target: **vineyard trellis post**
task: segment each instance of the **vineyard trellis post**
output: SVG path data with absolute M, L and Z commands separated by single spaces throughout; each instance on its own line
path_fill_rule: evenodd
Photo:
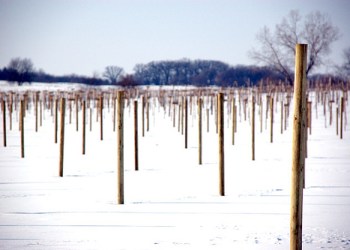
M 291 181 L 290 226 L 290 250 L 298 250 L 302 249 L 302 224 L 303 202 L 303 174 L 305 162 L 305 155 L 304 151 L 305 143 L 304 143 L 306 131 L 306 113 L 305 101 L 306 99 L 306 74 L 307 52 L 307 44 L 296 44 L 295 71 L 294 96 L 293 130 L 292 143 L 292 168 Z

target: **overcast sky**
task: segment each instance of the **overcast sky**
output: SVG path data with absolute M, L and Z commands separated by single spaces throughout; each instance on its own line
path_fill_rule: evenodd
M 91 76 L 94 72 L 102 73 L 106 65 L 117 65 L 131 73 L 135 64 L 159 60 L 169 60 L 185 58 L 194 59 L 210 59 L 223 61 L 231 65 L 255 63 L 248 57 L 248 50 L 257 45 L 256 34 L 265 25 L 272 28 L 293 9 L 297 9 L 303 14 L 318 10 L 329 14 L 334 25 L 338 26 L 342 36 L 340 40 L 333 44 L 330 59 L 333 63 L 342 64 L 342 52 L 346 47 L 350 47 L 350 1 L 346 0 L 159 0 L 6 0 L 0 0 L 0 69 L 8 64 L 13 57 L 31 58 L 37 70 L 38 68 L 55 75 L 73 73 Z

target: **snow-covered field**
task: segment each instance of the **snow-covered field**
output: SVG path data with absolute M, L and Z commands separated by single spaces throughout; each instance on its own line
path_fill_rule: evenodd
M 125 107 L 125 205 L 117 205 L 117 134 L 113 132 L 112 109 L 104 108 L 104 140 L 100 141 L 99 126 L 94 109 L 92 131 L 87 127 L 86 155 L 82 155 L 81 113 L 79 113 L 79 132 L 76 131 L 74 114 L 70 125 L 67 111 L 65 145 L 64 178 L 58 177 L 59 145 L 54 143 L 54 121 L 49 110 L 45 110 L 43 123 L 35 133 L 34 110 L 30 109 L 25 119 L 25 159 L 20 158 L 20 133 L 18 129 L 18 113 L 14 114 L 12 131 L 7 130 L 7 147 L 3 147 L 2 118 L 0 113 L 0 249 L 187 249 L 289 249 L 289 197 L 291 165 L 291 113 L 288 120 L 288 129 L 280 134 L 280 108 L 278 104 L 274 125 L 274 142 L 270 144 L 269 121 L 263 123 L 263 132 L 260 134 L 257 105 L 256 136 L 256 161 L 251 161 L 251 129 L 249 120 L 244 121 L 243 115 L 238 117 L 238 126 L 234 145 L 231 144 L 231 122 L 225 118 L 225 165 L 226 197 L 219 196 L 218 155 L 218 139 L 215 131 L 214 116 L 210 114 L 210 133 L 206 131 L 206 113 L 203 111 L 203 165 L 198 165 L 197 116 L 194 109 L 189 118 L 189 130 L 188 149 L 184 149 L 184 137 L 164 110 L 155 105 L 151 107 L 150 128 L 143 137 L 139 134 L 139 171 L 134 171 L 133 148 L 133 107 Z M 320 103 L 317 116 L 313 110 L 312 133 L 309 137 L 306 165 L 306 187 L 304 191 L 303 249 L 350 249 L 350 131 L 347 125 L 342 141 L 336 134 L 335 119 L 330 127 L 328 105 L 326 123 Z M 141 111 L 139 107 L 139 127 L 141 132 Z M 335 117 L 336 104 L 333 104 L 333 120 Z

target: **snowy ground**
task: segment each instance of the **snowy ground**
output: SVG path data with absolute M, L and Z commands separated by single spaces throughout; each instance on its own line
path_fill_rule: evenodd
M 263 134 L 259 130 L 259 120 L 256 121 L 256 161 L 251 160 L 250 128 L 249 121 L 239 117 L 235 145 L 231 145 L 231 125 L 225 118 L 225 146 L 226 196 L 219 197 L 218 178 L 217 136 L 214 125 L 214 116 L 210 115 L 210 133 L 205 132 L 207 123 L 203 122 L 203 165 L 197 164 L 197 121 L 195 116 L 189 116 L 189 149 L 184 149 L 184 138 L 172 124 L 171 118 L 157 107 L 151 110 L 150 130 L 140 140 L 140 163 L 138 172 L 133 170 L 133 124 L 132 109 L 125 108 L 125 205 L 117 205 L 117 179 L 116 134 L 112 128 L 112 110 L 104 109 L 104 140 L 100 142 L 99 127 L 94 110 L 92 131 L 87 130 L 87 142 L 86 155 L 81 155 L 81 123 L 77 133 L 74 114 L 71 125 L 66 117 L 66 138 L 64 178 L 58 177 L 58 144 L 54 144 L 54 123 L 49 111 L 45 110 L 45 119 L 37 134 L 34 129 L 34 110 L 30 111 L 25 119 L 25 159 L 20 159 L 20 134 L 18 130 L 18 117 L 14 116 L 13 130 L 8 132 L 7 148 L 3 147 L 1 131 L 0 162 L 0 249 L 289 249 L 289 192 L 291 165 L 291 139 L 292 135 L 290 117 L 287 130 L 280 134 L 279 105 L 277 105 L 273 144 L 269 142 L 269 126 L 263 128 Z M 342 141 L 336 136 L 335 123 L 325 126 L 322 106 L 318 106 L 318 119 L 313 111 L 313 125 L 308 146 L 308 158 L 306 162 L 306 187 L 304 194 L 303 249 L 350 249 L 350 134 L 348 126 Z M 2 113 L 0 123 L 2 132 Z

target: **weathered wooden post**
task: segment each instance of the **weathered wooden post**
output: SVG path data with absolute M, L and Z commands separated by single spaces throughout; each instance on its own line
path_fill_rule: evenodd
M 188 105 L 187 96 L 184 96 L 184 124 L 185 122 L 184 126 L 185 140 L 185 149 L 187 149 L 188 145 Z
M 273 111 L 274 103 L 274 99 L 272 95 L 270 98 L 270 142 L 273 143 L 273 130 L 274 114 L 274 109 Z
M 142 114 L 141 112 L 142 116 L 142 137 L 144 137 L 145 133 L 145 123 L 144 119 L 145 120 L 144 116 L 145 110 L 145 99 L 143 95 L 141 100 L 142 104 Z
M 284 105 L 282 99 L 281 101 L 281 111 L 280 109 L 281 115 L 281 122 L 280 127 L 281 125 L 280 130 L 281 128 L 281 134 L 283 134 L 283 119 Z
M 86 102 L 87 101 L 83 100 L 82 105 L 82 154 L 85 155 L 86 141 Z
M 101 94 L 100 99 L 99 106 L 100 122 L 100 139 L 102 142 L 103 138 L 103 100 L 104 102 L 103 94 Z
M 207 124 L 206 122 L 207 126 L 207 133 L 209 133 L 209 108 L 207 108 L 206 111 L 206 116 Z
M 198 150 L 198 155 L 199 165 L 202 165 L 202 101 L 201 97 L 198 97 L 198 145 L 199 143 Z
M 134 100 L 134 157 L 135 171 L 138 171 L 139 166 L 138 151 L 138 101 L 136 100 Z
M 307 126 L 309 129 L 309 133 L 311 136 L 312 130 L 312 103 L 313 102 L 309 101 L 307 103 Z
M 20 121 L 21 137 L 21 158 L 24 158 L 25 154 L 24 153 L 24 115 L 25 105 L 25 101 L 22 99 L 20 102 Z
M 64 137 L 65 119 L 65 98 L 61 98 L 60 107 L 60 136 L 59 155 L 59 176 L 62 177 L 63 177 L 63 172 L 64 154 Z
M 118 103 L 117 108 L 117 140 L 117 146 L 118 166 L 118 204 L 124 204 L 124 133 L 123 113 L 124 109 L 124 92 L 122 91 L 118 91 L 117 94 L 117 99 Z
M 255 158 L 255 96 L 252 96 L 252 159 L 254 162 Z
M 340 133 L 338 132 L 339 128 L 338 130 L 339 124 L 339 107 L 337 107 L 336 110 L 336 135 L 337 135 Z
M 302 224 L 303 202 L 303 175 L 305 160 L 305 155 L 303 151 L 305 146 L 304 140 L 306 132 L 305 115 L 306 109 L 305 105 L 306 95 L 306 76 L 307 54 L 307 44 L 297 44 L 296 47 L 295 70 L 294 97 L 294 113 L 293 126 L 292 149 L 292 164 L 291 187 L 291 203 L 290 226 L 290 250 L 298 250 L 302 249 Z
M 39 131 L 38 130 L 38 106 L 39 92 L 36 92 L 35 95 L 35 132 Z
M 221 196 L 225 196 L 225 180 L 224 161 L 224 112 L 223 108 L 224 108 L 223 104 L 224 98 L 223 93 L 218 93 L 217 98 L 217 115 L 218 127 L 219 157 L 219 192 Z
M 3 146 L 6 147 L 7 145 L 6 136 L 7 138 L 6 131 L 6 104 L 5 100 L 2 100 L 3 116 Z
M 150 117 L 149 113 L 150 109 L 150 101 L 148 96 L 146 96 L 146 129 L 147 133 L 149 131 Z
M 343 139 L 343 121 L 344 105 L 344 97 L 341 97 L 340 108 L 340 139 Z
M 58 138 L 58 100 L 56 96 L 55 103 L 55 135 L 54 133 L 55 144 L 57 144 Z
M 79 98 L 77 94 L 76 93 L 75 100 L 76 115 L 76 130 L 77 132 L 79 128 L 78 124 L 79 124 L 78 118 L 79 108 L 78 98 Z

